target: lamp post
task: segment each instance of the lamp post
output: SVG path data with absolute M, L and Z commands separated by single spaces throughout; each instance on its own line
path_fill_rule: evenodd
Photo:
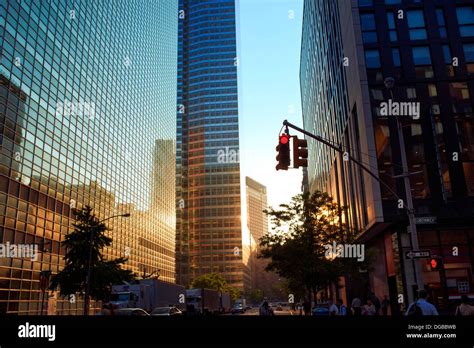
M 92 229 L 90 233 L 90 242 L 89 253 L 87 269 L 86 286 L 84 301 L 83 315 L 85 315 L 85 316 L 89 314 L 90 290 L 91 269 L 92 269 L 91 265 L 92 261 L 92 252 L 93 248 L 92 246 L 94 233 L 94 229 Z M 110 219 L 120 217 L 130 217 L 130 213 L 124 213 L 126 214 L 121 214 L 112 216 L 102 220 L 98 222 L 98 224 L 102 223 Z
M 403 173 L 393 177 L 396 178 L 403 178 L 404 183 L 407 212 L 409 223 L 409 230 L 411 246 L 412 250 L 419 250 L 416 222 L 412 197 L 410 180 L 409 176 L 418 173 L 410 173 L 408 167 L 402 122 L 400 121 L 399 117 L 396 117 L 397 128 L 402 168 Z M 411 284 L 416 285 L 418 290 L 423 289 L 424 288 L 423 279 L 420 261 L 412 257 L 412 262 L 414 274 L 414 282 Z M 394 101 L 393 90 L 395 84 L 395 80 L 393 77 L 389 77 L 384 80 L 385 87 L 389 90 L 392 101 Z M 407 289 L 408 293 L 408 298 L 410 302 L 412 301 L 414 296 L 413 289 Z

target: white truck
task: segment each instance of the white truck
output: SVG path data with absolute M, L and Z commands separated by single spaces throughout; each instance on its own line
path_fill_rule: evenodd
M 141 308 L 150 313 L 154 308 L 161 307 L 174 306 L 184 311 L 186 307 L 186 292 L 184 286 L 155 279 L 143 279 L 129 284 L 117 285 L 113 285 L 112 288 L 110 303 L 114 305 L 117 308 Z

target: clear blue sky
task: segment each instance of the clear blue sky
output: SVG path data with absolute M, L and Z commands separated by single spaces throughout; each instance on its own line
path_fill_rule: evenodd
M 303 0 L 241 0 L 237 2 L 240 10 L 239 45 L 240 130 L 240 159 L 243 176 L 249 176 L 267 186 L 269 204 L 274 206 L 288 201 L 294 195 L 300 192 L 302 176 L 301 170 L 276 171 L 275 148 L 278 143 L 278 133 L 285 118 L 298 125 L 302 124 L 299 83 L 299 68 L 302 16 Z

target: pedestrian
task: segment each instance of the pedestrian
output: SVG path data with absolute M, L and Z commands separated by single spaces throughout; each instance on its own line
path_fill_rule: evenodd
M 456 308 L 455 315 L 458 316 L 474 316 L 474 306 L 469 305 L 469 298 L 465 293 L 461 298 L 461 304 Z
M 259 310 L 259 315 L 264 316 L 269 316 L 274 315 L 273 311 L 270 307 L 267 301 L 264 301 L 262 305 Z
M 390 305 L 390 300 L 389 300 L 387 295 L 384 295 L 384 297 L 381 304 L 381 308 L 382 310 L 383 316 L 387 316 L 388 314 L 388 309 Z
M 305 316 L 311 315 L 311 305 L 309 301 L 305 301 L 303 304 L 303 307 Z
M 338 299 L 337 302 L 337 303 L 339 310 L 339 315 L 342 316 L 346 316 L 347 314 L 347 308 L 344 304 L 342 299 Z
M 368 297 L 371 301 L 375 307 L 376 312 L 375 313 L 375 314 L 377 317 L 380 313 L 381 304 L 379 299 L 378 298 L 375 294 L 374 292 L 370 292 L 369 297 Z
M 329 304 L 328 310 L 329 308 L 329 314 L 330 316 L 334 316 L 338 315 L 339 311 L 338 307 L 335 305 L 331 297 L 330 299 L 329 297 L 328 302 L 328 306 Z
M 432 315 L 435 316 L 439 315 L 437 310 L 435 306 L 427 301 L 428 296 L 428 292 L 421 288 L 418 292 L 418 299 L 409 306 L 405 314 L 409 316 L 428 316 Z
M 362 308 L 362 315 L 365 316 L 375 316 L 376 314 L 376 308 L 372 301 L 369 299 L 368 298 L 366 303 Z
M 358 297 L 354 298 L 351 304 L 351 311 L 353 316 L 358 316 L 362 315 L 361 305 L 361 301 Z

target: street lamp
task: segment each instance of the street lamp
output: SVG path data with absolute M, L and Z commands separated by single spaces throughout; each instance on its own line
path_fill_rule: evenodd
M 418 173 L 410 173 L 408 167 L 402 122 L 400 121 L 399 117 L 396 117 L 397 129 L 401 159 L 402 169 L 403 173 L 399 175 L 394 176 L 395 179 L 399 178 L 403 178 L 404 181 L 405 195 L 407 207 L 407 213 L 409 222 L 410 238 L 411 246 L 412 250 L 419 250 L 416 222 L 412 197 L 410 180 L 409 176 Z M 414 258 L 412 258 L 412 262 L 414 270 L 414 282 L 419 290 L 424 288 L 424 287 L 420 262 Z M 387 77 L 384 81 L 385 87 L 389 90 L 392 101 L 394 101 L 393 90 L 395 83 L 395 79 L 392 77 Z M 411 300 L 412 293 L 411 289 L 407 289 L 409 300 Z
M 91 265 L 92 261 L 92 250 L 93 250 L 92 246 L 93 240 L 94 230 L 93 228 L 90 234 L 90 246 L 89 250 L 88 267 L 86 281 L 86 289 L 85 293 L 84 304 L 83 313 L 85 316 L 89 314 L 90 290 L 91 269 L 92 269 Z M 98 224 L 102 223 L 110 219 L 120 217 L 130 217 L 130 213 L 125 213 L 123 214 L 115 215 L 104 219 L 99 221 Z

